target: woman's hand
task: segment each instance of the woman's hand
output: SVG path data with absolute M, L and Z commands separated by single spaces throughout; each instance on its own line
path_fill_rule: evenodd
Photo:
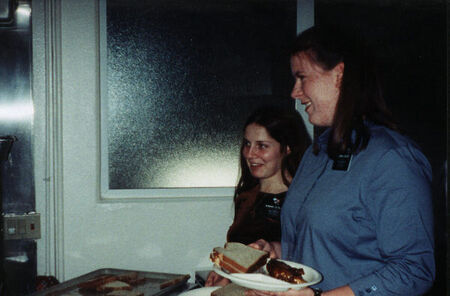
M 259 250 L 261 250 L 269 252 L 270 256 L 271 259 L 281 258 L 281 243 L 279 242 L 268 242 L 263 239 L 260 239 L 255 242 L 248 245 L 249 246 Z
M 313 296 L 314 294 L 313 290 L 309 288 L 305 288 L 300 290 L 289 289 L 288 291 L 280 292 L 275 292 L 256 290 L 249 290 L 245 292 L 245 296 Z
M 213 271 L 211 272 L 210 272 L 205 283 L 205 287 L 214 286 L 224 286 L 230 283 L 230 280 L 227 279 L 219 275 Z

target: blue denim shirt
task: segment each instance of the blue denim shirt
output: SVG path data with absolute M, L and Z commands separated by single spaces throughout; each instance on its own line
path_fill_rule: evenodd
M 431 287 L 435 274 L 432 206 L 431 193 L 431 168 L 426 158 L 412 141 L 401 135 L 384 127 L 368 124 L 371 135 L 368 147 L 352 157 L 347 170 L 333 170 L 333 162 L 326 153 L 326 147 L 329 131 L 324 132 L 318 140 L 320 151 L 318 155 L 314 155 L 310 146 L 305 154 L 288 192 L 282 211 L 282 259 L 299 262 L 312 267 L 323 273 L 323 281 L 316 286 L 326 290 L 349 284 L 356 296 L 422 295 Z

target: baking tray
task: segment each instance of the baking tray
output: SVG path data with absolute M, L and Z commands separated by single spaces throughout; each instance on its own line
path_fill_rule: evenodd
M 119 275 L 131 272 L 137 272 L 139 277 L 144 277 L 145 281 L 139 285 L 133 286 L 133 290 L 143 292 L 145 296 L 170 295 L 175 290 L 185 285 L 190 276 L 187 274 L 176 274 L 153 272 L 120 269 L 106 268 L 104 269 L 100 269 L 59 284 L 38 292 L 32 294 L 29 296 L 74 296 L 78 295 L 83 296 L 94 296 L 105 295 L 107 294 L 93 292 L 81 291 L 78 286 L 81 283 L 105 275 Z

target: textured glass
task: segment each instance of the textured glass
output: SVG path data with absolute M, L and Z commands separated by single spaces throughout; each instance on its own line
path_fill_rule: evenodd
M 275 0 L 269 1 L 254 0 L 224 1 L 115 1 L 107 0 L 107 84 L 108 114 L 107 118 L 109 179 L 109 189 L 137 189 L 193 187 L 232 187 L 237 183 L 239 151 L 243 123 L 251 111 L 258 106 L 270 104 L 294 106 L 293 100 L 289 98 L 291 83 L 287 46 L 295 36 L 296 24 L 296 2 Z

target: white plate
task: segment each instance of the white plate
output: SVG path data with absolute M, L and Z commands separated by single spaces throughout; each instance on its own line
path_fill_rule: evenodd
M 212 292 L 221 287 L 201 287 L 203 288 L 199 288 L 184 292 L 178 295 L 181 296 L 210 296 L 210 295 Z
M 295 262 L 279 260 L 295 268 L 303 268 L 304 272 L 303 278 L 308 282 L 300 284 L 294 284 L 273 278 L 268 275 L 263 273 L 232 273 L 230 274 L 223 271 L 215 265 L 213 265 L 213 270 L 220 275 L 243 287 L 260 290 L 271 291 L 286 291 L 289 289 L 294 289 L 298 290 L 318 283 L 322 280 L 322 275 L 314 269 L 308 266 Z M 264 266 L 265 273 L 267 272 Z

